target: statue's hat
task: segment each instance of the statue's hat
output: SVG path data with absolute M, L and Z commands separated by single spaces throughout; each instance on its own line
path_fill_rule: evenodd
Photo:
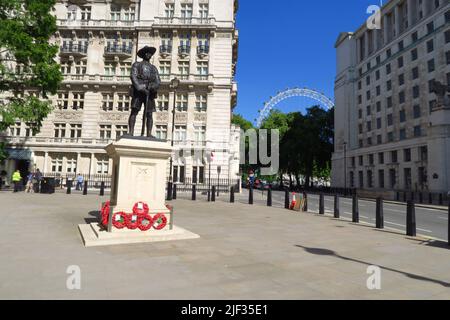
M 145 54 L 147 53 L 151 53 L 151 55 L 154 55 L 157 50 L 157 49 L 153 47 L 145 46 L 139 50 L 137 54 L 139 58 L 144 58 Z

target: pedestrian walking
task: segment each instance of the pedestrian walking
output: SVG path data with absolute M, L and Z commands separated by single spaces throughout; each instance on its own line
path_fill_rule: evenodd
M 82 190 L 83 186 L 83 182 L 84 180 L 83 176 L 79 173 L 77 176 L 76 181 L 77 179 L 76 190 Z
M 34 172 L 30 172 L 27 177 L 27 180 L 25 190 L 26 193 L 31 193 L 34 191 L 33 188 L 33 181 L 35 173 Z
M 22 179 L 21 175 L 19 170 L 17 170 L 13 173 L 12 177 L 12 181 L 14 185 L 14 193 L 18 192 L 20 188 L 20 183 Z
M 36 171 L 33 178 L 33 185 L 34 191 L 35 193 L 39 193 L 40 189 L 40 185 L 42 178 L 42 174 L 39 169 L 36 169 Z

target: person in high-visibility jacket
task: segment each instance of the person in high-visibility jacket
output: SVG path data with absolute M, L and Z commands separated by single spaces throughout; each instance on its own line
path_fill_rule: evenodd
M 22 179 L 21 175 L 19 170 L 17 170 L 13 173 L 12 177 L 12 181 L 14 185 L 14 192 L 18 192 L 19 190 L 19 186 Z

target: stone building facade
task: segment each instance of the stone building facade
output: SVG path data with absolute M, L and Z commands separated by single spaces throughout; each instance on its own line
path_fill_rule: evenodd
M 239 178 L 239 150 L 234 144 L 239 145 L 239 132 L 231 123 L 232 110 L 236 104 L 237 94 L 237 85 L 234 79 L 237 59 L 238 37 L 235 21 L 238 4 L 237 0 L 73 0 L 58 2 L 53 10 L 57 18 L 58 31 L 51 41 L 59 45 L 60 49 L 58 57 L 64 79 L 57 96 L 52 97 L 55 109 L 47 118 L 39 134 L 32 136 L 25 123 L 18 123 L 1 137 L 10 143 L 10 158 L 2 165 L 9 173 L 15 168 L 35 167 L 46 173 L 74 174 L 111 174 L 111 162 L 103 148 L 112 141 L 128 131 L 127 122 L 130 111 L 130 70 L 138 49 L 146 45 L 157 47 L 157 52 L 151 61 L 160 71 L 162 83 L 157 100 L 157 111 L 154 115 L 153 135 L 163 139 L 172 139 L 172 110 L 175 98 L 174 159 L 174 175 L 176 180 L 181 181 L 188 177 L 201 182 L 208 173 L 208 156 L 213 152 L 212 175 L 216 178 L 218 165 L 223 178 Z M 137 121 L 135 136 L 141 134 L 142 110 Z M 175 92 L 170 83 L 173 78 L 180 79 L 180 85 Z
M 430 82 L 434 80 L 450 84 L 450 3 L 446 0 L 390 0 L 381 9 L 381 29 L 368 29 L 366 23 L 353 33 L 341 33 L 336 43 L 337 61 L 337 74 L 335 84 L 335 151 L 332 164 L 332 184 L 336 187 L 356 188 L 378 193 L 402 190 L 433 192 L 447 192 L 450 188 L 450 109 L 437 105 L 437 95 L 430 90 Z

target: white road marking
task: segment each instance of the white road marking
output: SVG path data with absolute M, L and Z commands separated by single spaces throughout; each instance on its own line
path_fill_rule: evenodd
M 387 221 L 385 221 L 385 223 L 394 225 L 402 227 L 405 227 L 405 225 L 395 223 Z

